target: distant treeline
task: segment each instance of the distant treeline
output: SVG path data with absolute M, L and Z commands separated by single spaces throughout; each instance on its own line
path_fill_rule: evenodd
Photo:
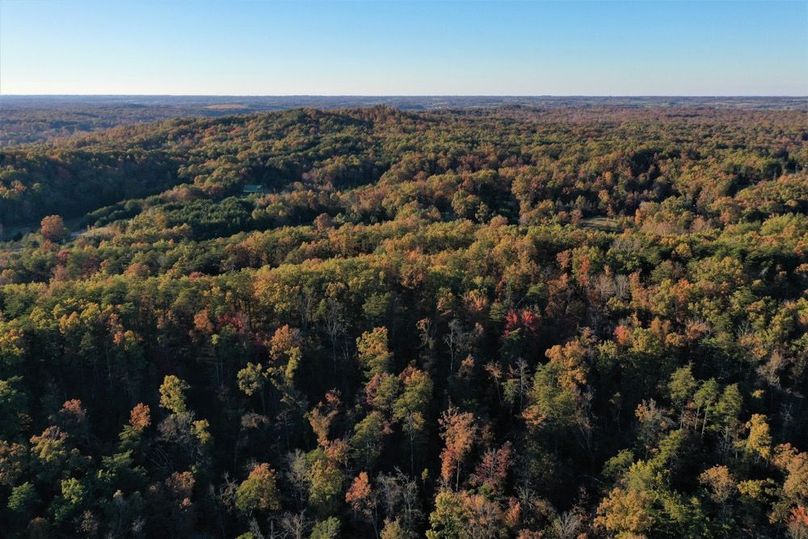
M 0 147 L 14 144 L 39 142 L 126 124 L 148 122 L 186 116 L 210 117 L 301 108 L 336 109 L 358 107 L 387 106 L 407 111 L 488 109 L 506 107 L 522 107 L 538 109 L 574 107 L 645 107 L 728 108 L 742 110 L 808 110 L 808 98 L 784 97 L 596 97 L 508 96 L 221 96 L 0 96 Z

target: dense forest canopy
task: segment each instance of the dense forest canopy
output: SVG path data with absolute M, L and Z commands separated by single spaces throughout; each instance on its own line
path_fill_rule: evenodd
M 330 110 L 305 109 L 212 118 L 179 118 L 0 149 L 0 434 L 0 531 L 4 537 L 375 537 L 392 538 L 808 537 L 808 131 L 808 110 L 798 106 L 625 105 L 594 102 L 584 106 L 512 106 L 411 112 L 384 106 Z

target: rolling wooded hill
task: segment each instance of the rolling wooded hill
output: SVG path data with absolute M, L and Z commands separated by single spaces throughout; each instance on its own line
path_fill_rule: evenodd
M 0 150 L 0 460 L 0 535 L 11 537 L 423 537 L 435 538 L 554 537 L 806 537 L 808 533 L 808 296 L 808 112 L 800 108 L 596 103 L 585 106 L 501 106 L 410 112 L 386 107 L 323 110 L 305 109 L 212 118 L 189 117 L 129 125 Z M 26 140 L 50 139 L 19 117 Z

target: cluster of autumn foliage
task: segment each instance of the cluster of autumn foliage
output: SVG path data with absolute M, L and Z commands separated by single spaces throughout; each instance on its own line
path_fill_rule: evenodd
M 808 537 L 808 111 L 600 106 L 573 108 L 404 113 L 384 107 L 326 112 L 303 110 L 217 119 L 184 119 L 115 129 L 52 143 L 5 148 L 0 153 L 0 220 L 12 239 L 0 244 L 0 530 L 3 537 L 104 537 L 381 538 Z

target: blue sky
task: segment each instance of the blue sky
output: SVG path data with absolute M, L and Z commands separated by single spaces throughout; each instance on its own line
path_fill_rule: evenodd
M 377 1 L 169 0 L 0 0 L 0 93 L 9 94 L 436 95 L 808 95 L 808 0 L 688 2 L 657 0 L 631 2 L 529 1 Z

